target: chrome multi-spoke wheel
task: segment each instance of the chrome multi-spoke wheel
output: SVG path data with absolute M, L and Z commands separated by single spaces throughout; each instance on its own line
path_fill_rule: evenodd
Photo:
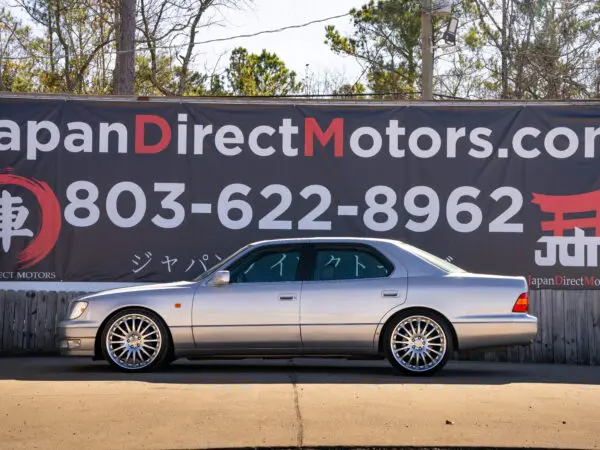
M 400 319 L 391 329 L 387 336 L 388 342 L 387 354 L 391 362 L 405 373 L 414 374 L 427 374 L 435 372 L 444 365 L 448 357 L 449 347 L 449 334 L 445 326 L 439 321 L 426 315 L 412 315 Z
M 168 338 L 159 320 L 152 314 L 139 311 L 127 311 L 117 316 L 108 324 L 104 334 L 103 350 L 108 360 L 119 368 L 129 371 L 134 371 L 147 369 L 165 360 L 166 346 Z

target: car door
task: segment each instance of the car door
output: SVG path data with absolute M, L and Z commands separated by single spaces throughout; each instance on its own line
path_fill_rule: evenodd
M 299 317 L 299 305 L 302 283 L 299 278 L 301 253 L 301 246 L 258 248 L 225 268 L 230 271 L 230 283 L 223 286 L 200 285 L 195 293 L 192 316 L 193 330 L 196 348 L 200 350 L 252 353 L 267 350 L 295 351 L 301 348 Z
M 368 352 L 374 349 L 374 336 L 380 320 L 386 312 L 405 301 L 406 297 L 406 271 L 403 266 L 394 267 L 390 260 L 369 245 L 337 245 L 333 246 L 315 246 L 311 259 L 310 279 L 303 284 L 301 306 L 301 328 L 303 348 L 306 352 L 364 351 Z

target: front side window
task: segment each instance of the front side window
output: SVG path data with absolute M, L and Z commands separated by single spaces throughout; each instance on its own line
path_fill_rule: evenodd
M 300 257 L 300 250 L 276 250 L 270 251 L 258 251 L 254 254 L 251 254 L 237 265 L 230 270 L 230 277 L 231 283 L 281 282 L 287 282 L 296 281 Z
M 390 264 L 379 256 L 365 249 L 349 249 L 317 250 L 316 255 L 314 274 L 313 279 L 322 281 L 331 280 L 346 280 L 387 277 L 391 272 L 392 269 Z

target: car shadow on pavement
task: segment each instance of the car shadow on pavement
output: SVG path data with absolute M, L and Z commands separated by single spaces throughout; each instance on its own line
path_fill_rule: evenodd
M 412 377 L 400 376 L 386 361 L 352 361 L 329 359 L 311 359 L 263 360 L 257 359 L 235 360 L 215 360 L 195 361 L 179 360 L 161 371 L 148 373 L 124 373 L 116 370 L 103 361 L 93 362 L 86 358 L 27 357 L 23 358 L 0 358 L 0 380 L 49 381 L 119 381 L 176 384 L 294 384 L 414 384 L 501 385 L 517 383 L 579 384 L 600 385 L 600 367 L 564 365 L 451 361 L 441 372 L 431 377 Z

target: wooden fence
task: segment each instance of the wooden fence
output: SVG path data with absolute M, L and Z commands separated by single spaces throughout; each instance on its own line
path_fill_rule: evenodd
M 82 293 L 70 292 L 0 291 L 0 354 L 57 353 L 57 325 L 66 315 L 70 300 Z
M 530 303 L 531 313 L 539 318 L 539 331 L 537 337 L 529 346 L 509 348 L 492 352 L 466 352 L 455 355 L 457 359 L 520 362 L 564 363 L 586 365 L 600 365 L 600 291 L 574 291 L 540 290 L 530 292 Z M 33 354 L 56 353 L 56 324 L 66 316 L 69 300 L 83 293 L 67 292 L 32 292 L 0 291 L 0 354 Z
M 458 359 L 498 361 L 521 362 L 533 362 L 588 365 L 600 365 L 600 291 L 595 290 L 577 291 L 545 290 L 530 291 L 530 313 L 538 318 L 538 334 L 532 343 L 528 346 L 513 347 L 492 352 L 467 352 L 457 355 Z

